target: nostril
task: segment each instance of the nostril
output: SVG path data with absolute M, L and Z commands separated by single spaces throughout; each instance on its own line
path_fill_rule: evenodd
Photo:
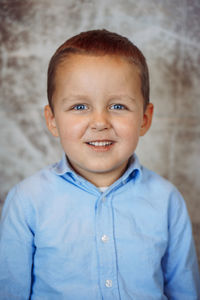
M 91 121 L 91 128 L 97 130 L 104 130 L 110 128 L 110 123 L 107 117 L 106 117 L 102 115 L 100 115 L 93 117 L 93 119 Z
M 91 128 L 95 130 L 102 131 L 103 130 L 107 130 L 109 127 L 105 125 L 101 124 L 94 124 Z

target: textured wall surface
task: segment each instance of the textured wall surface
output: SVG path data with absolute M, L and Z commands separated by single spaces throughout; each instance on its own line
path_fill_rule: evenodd
M 110 0 L 92 1 L 58 0 L 10 1 L 0 0 L 0 67 L 1 71 L 0 76 L 0 138 L 1 142 L 0 153 L 0 194 L 1 206 L 9 189 L 18 182 L 48 164 L 57 161 L 60 157 L 61 152 L 58 140 L 51 137 L 46 128 L 43 116 L 43 107 L 46 103 L 46 72 L 49 59 L 57 47 L 65 40 L 71 36 L 85 30 L 103 28 L 117 32 L 128 37 L 141 48 L 147 59 L 149 65 L 151 78 L 151 99 L 155 106 L 155 113 L 152 128 L 148 134 L 141 140 L 137 152 L 145 165 L 172 181 L 182 193 L 186 201 L 192 221 L 197 250 L 200 258 L 200 165 L 200 67 L 200 0 L 139 0 Z

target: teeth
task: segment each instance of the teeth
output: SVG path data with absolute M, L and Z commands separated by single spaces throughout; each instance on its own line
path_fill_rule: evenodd
M 95 146 L 98 146 L 96 147 L 101 146 L 105 146 L 110 145 L 113 143 L 111 142 L 105 141 L 107 142 L 89 142 L 88 144 Z

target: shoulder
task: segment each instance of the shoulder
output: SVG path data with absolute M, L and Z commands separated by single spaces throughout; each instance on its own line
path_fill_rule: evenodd
M 16 202 L 20 204 L 21 205 L 23 205 L 27 206 L 32 200 L 36 201 L 38 199 L 43 198 L 43 197 L 47 191 L 51 191 L 52 187 L 56 186 L 56 180 L 57 182 L 59 176 L 57 176 L 53 170 L 53 164 L 52 164 L 40 170 L 34 174 L 26 178 L 14 186 L 9 192 L 7 196 L 5 201 L 5 205 L 10 202 Z
M 174 231 L 174 235 L 176 235 L 175 232 L 187 227 L 188 227 L 190 231 L 190 219 L 187 208 L 186 203 L 182 195 L 175 185 L 168 180 L 154 172 L 142 166 L 141 168 L 142 174 L 138 189 L 141 197 L 141 194 L 148 204 L 156 210 L 161 217 L 163 222 L 165 218 L 168 229 Z
M 54 181 L 56 180 L 56 176 L 55 175 L 52 171 L 52 165 L 50 165 L 40 170 L 34 174 L 26 178 L 17 184 L 14 188 L 15 189 L 20 193 L 28 194 L 30 193 L 34 193 L 38 191 L 44 187 L 44 185 L 49 185 Z
M 49 199 L 56 193 L 52 191 L 59 185 L 55 182 L 60 180 L 60 178 L 53 170 L 53 164 L 42 169 L 31 176 L 26 178 L 14 186 L 9 192 L 5 200 L 2 210 L 2 215 L 3 219 L 10 216 L 14 219 L 21 218 L 27 218 L 27 223 L 34 223 L 31 221 L 35 215 L 46 205 L 48 205 Z
M 153 171 L 148 169 L 148 168 L 142 166 L 141 168 L 142 176 L 141 174 L 141 179 L 139 184 L 141 192 L 149 198 L 147 199 L 153 203 L 165 208 L 168 212 L 169 214 L 169 211 L 175 209 L 176 211 L 184 208 L 185 206 L 185 202 L 180 192 L 175 185 L 165 178 L 161 176 Z
M 164 192 L 168 194 L 172 192 L 177 191 L 177 188 L 174 186 L 175 185 L 165 178 L 161 176 L 155 172 L 143 166 L 141 167 L 142 173 L 141 180 L 141 184 L 148 189 L 150 189 L 150 190 L 158 193 L 162 193 Z

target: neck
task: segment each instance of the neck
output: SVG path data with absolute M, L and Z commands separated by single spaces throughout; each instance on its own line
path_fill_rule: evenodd
M 81 168 L 76 167 L 71 164 L 70 164 L 72 168 L 73 168 L 75 172 L 90 182 L 97 187 L 102 187 L 109 186 L 111 185 L 123 175 L 127 168 L 128 163 L 126 161 L 124 164 L 116 169 L 103 172 L 94 172 L 96 171 L 91 172 L 86 170 L 82 170 Z

